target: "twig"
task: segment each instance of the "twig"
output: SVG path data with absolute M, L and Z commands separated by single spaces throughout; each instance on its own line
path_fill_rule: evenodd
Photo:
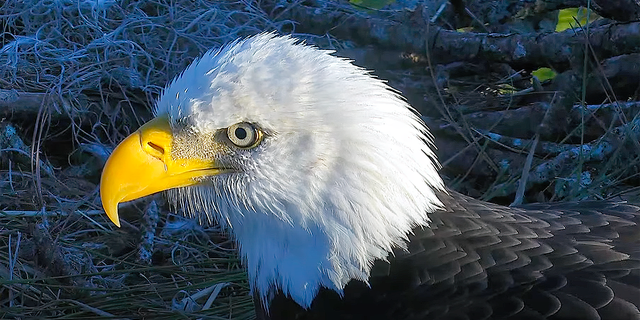
M 31 162 L 31 150 L 22 140 L 18 135 L 14 126 L 8 123 L 0 123 L 0 152 L 11 151 L 23 156 L 16 158 L 22 163 L 29 166 Z M 42 160 L 38 160 L 40 168 L 50 177 L 54 177 L 54 170 L 52 165 Z
M 67 216 L 71 213 L 64 211 L 58 210 L 48 211 L 40 210 L 42 211 L 24 210 L 0 210 L 0 216 L 30 217 L 37 217 L 35 218 L 44 217 L 61 217 Z M 76 210 L 71 214 L 80 214 L 86 216 L 104 215 L 104 211 L 100 210 L 90 210 L 84 211 Z
M 532 163 L 533 163 L 533 157 L 535 153 L 535 150 L 539 140 L 539 136 L 537 133 L 532 144 L 524 166 L 522 170 L 521 178 L 518 185 L 518 189 L 516 191 L 516 196 L 514 200 L 510 205 L 512 206 L 521 205 L 523 202 L 524 196 L 526 189 L 527 179 L 529 175 Z
M 632 140 L 637 140 L 640 135 L 640 119 L 635 119 L 627 124 L 617 127 L 612 130 L 612 134 L 607 134 L 596 141 L 586 144 L 577 146 L 562 152 L 552 159 L 539 164 L 527 177 L 528 181 L 527 186 L 534 183 L 539 183 L 548 182 L 561 176 L 561 173 L 565 172 L 575 167 L 575 162 L 580 160 L 581 154 L 583 162 L 596 161 L 600 161 L 611 155 L 626 138 Z M 517 183 L 506 182 L 497 185 L 493 187 L 490 193 L 497 196 L 506 196 L 514 192 Z
M 160 215 L 158 206 L 156 200 L 152 200 L 148 205 L 145 211 L 141 228 L 142 232 L 141 241 L 139 245 L 138 256 L 138 261 L 146 265 L 151 265 L 152 260 L 151 259 L 154 252 L 154 245 L 157 234 L 157 227 L 160 220 Z

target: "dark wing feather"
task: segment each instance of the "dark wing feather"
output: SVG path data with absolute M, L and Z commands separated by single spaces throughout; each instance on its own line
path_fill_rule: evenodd
M 452 191 L 439 196 L 447 208 L 432 214 L 430 228 L 419 228 L 410 236 L 407 250 L 398 250 L 391 255 L 388 262 L 378 261 L 373 268 L 369 286 L 354 280 L 346 287 L 343 299 L 330 290 L 321 290 L 309 311 L 303 310 L 292 301 L 280 294 L 272 301 L 270 313 L 272 319 L 489 319 L 572 319 L 599 320 L 640 319 L 640 207 L 611 201 L 594 201 L 536 204 L 515 208 L 510 208 L 475 200 Z

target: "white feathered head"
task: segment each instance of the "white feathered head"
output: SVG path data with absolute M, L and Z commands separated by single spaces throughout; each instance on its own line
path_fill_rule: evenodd
M 102 176 L 101 194 L 105 212 L 118 225 L 117 204 L 167 189 L 169 200 L 185 206 L 185 211 L 207 222 L 216 221 L 226 227 L 239 245 L 252 285 L 264 298 L 280 288 L 302 306 L 308 307 L 321 285 L 340 292 L 351 278 L 367 281 L 374 259 L 385 259 L 393 247 L 403 247 L 408 232 L 416 226 L 428 224 L 428 214 L 441 205 L 436 193 L 443 188 L 427 129 L 407 103 L 382 81 L 347 60 L 333 56 L 330 52 L 300 43 L 290 37 L 261 34 L 204 54 L 167 86 L 157 103 L 156 117 L 120 144 L 107 162 Z

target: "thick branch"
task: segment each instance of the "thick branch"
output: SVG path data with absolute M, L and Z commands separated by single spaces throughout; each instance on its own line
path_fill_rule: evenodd
M 567 69 L 571 62 L 583 56 L 585 34 L 583 30 L 567 30 L 559 33 L 537 34 L 508 34 L 466 33 L 448 30 L 427 23 L 429 18 L 424 16 L 419 7 L 407 17 L 405 12 L 398 12 L 389 17 L 373 17 L 339 3 L 327 2 L 322 6 L 310 6 L 299 4 L 278 7 L 272 14 L 276 17 L 300 22 L 295 31 L 319 34 L 330 33 L 338 38 L 350 40 L 364 45 L 373 44 L 386 48 L 395 48 L 422 54 L 429 53 L 431 59 L 438 64 L 458 61 L 508 62 L 515 68 L 551 66 L 559 70 Z M 597 57 L 602 58 L 637 52 L 640 48 L 640 22 L 634 22 L 596 26 L 590 28 L 589 41 Z
M 40 109 L 47 99 L 47 93 L 37 93 L 21 92 L 14 90 L 6 90 L 0 89 L 0 116 L 5 117 L 11 117 L 15 114 L 26 114 L 33 115 L 38 113 Z
M 552 11 L 559 9 L 577 7 L 586 7 L 590 4 L 591 8 L 602 17 L 608 18 L 623 22 L 631 21 L 640 19 L 640 3 L 633 0 L 550 0 L 537 0 L 536 5 L 538 10 Z M 493 3 L 495 2 L 490 0 L 486 3 Z
M 511 22 L 519 19 L 511 17 L 540 17 L 543 13 L 553 12 L 560 9 L 582 7 L 586 8 L 588 6 L 599 15 L 603 17 L 621 22 L 627 22 L 640 19 L 640 4 L 633 0 L 547 0 L 525 1 L 518 0 L 502 1 L 498 4 L 492 0 L 478 0 L 474 1 L 466 1 L 465 9 L 472 14 L 483 23 L 488 24 L 490 28 L 500 27 L 507 19 Z M 457 9 L 457 14 L 464 10 Z M 448 21 L 452 17 L 447 17 Z

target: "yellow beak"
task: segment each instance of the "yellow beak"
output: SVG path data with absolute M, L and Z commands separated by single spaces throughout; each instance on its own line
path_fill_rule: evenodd
M 178 187 L 183 187 L 197 184 L 200 178 L 221 173 L 224 169 L 218 168 L 213 160 L 193 159 L 174 159 L 171 152 L 174 139 L 167 117 L 158 117 L 145 124 L 119 144 L 108 159 L 102 173 L 100 185 L 100 193 L 104 210 L 112 222 L 119 227 L 118 203 L 134 200 L 161 191 Z

